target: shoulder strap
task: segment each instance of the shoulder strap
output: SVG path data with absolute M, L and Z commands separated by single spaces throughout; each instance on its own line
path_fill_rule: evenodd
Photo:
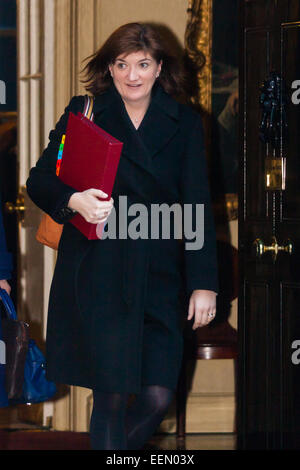
M 94 116 L 93 113 L 94 96 L 85 95 L 85 97 L 84 110 L 83 115 L 92 121 Z
M 0 297 L 4 306 L 6 313 L 6 317 L 15 320 L 17 320 L 17 316 L 15 308 L 11 298 L 4 289 L 0 289 L 0 293 L 1 297 Z

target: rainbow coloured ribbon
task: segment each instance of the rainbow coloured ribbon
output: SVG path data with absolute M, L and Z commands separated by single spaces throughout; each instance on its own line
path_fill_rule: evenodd
M 56 174 L 58 177 L 60 170 L 61 164 L 63 151 L 65 140 L 65 134 L 62 135 L 61 143 L 59 147 L 58 155 L 57 157 L 56 170 Z

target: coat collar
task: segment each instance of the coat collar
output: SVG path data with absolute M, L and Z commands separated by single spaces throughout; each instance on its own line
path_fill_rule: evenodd
M 175 120 L 179 119 L 178 107 L 178 103 L 168 94 L 164 91 L 161 85 L 156 82 L 153 87 L 152 92 L 151 99 L 151 103 L 155 103 L 160 110 L 167 115 Z M 122 101 L 121 97 L 113 83 L 106 91 L 99 95 L 95 95 L 94 109 L 93 107 L 94 115 L 98 114 L 115 103 L 115 105 L 118 101 L 120 105 Z
M 113 83 L 107 91 L 95 97 L 93 112 L 94 112 L 94 121 L 97 124 L 124 144 L 122 154 L 151 174 L 155 176 L 154 158 L 170 140 L 179 129 L 179 109 L 178 104 L 171 96 L 167 94 L 159 84 L 155 83 L 152 90 L 151 101 L 144 118 L 138 130 L 135 129 L 129 117 L 122 99 Z

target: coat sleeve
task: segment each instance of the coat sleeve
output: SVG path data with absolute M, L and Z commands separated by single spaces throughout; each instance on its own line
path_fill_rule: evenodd
M 69 113 L 70 111 L 75 114 L 79 111 L 83 112 L 84 100 L 84 96 L 73 96 L 61 117 L 52 131 L 49 132 L 49 142 L 35 166 L 30 171 L 26 184 L 28 195 L 37 206 L 53 218 L 58 223 L 65 223 L 75 214 L 67 206 L 71 195 L 77 191 L 73 188 L 63 183 L 56 174 L 56 165 L 57 157 L 62 136 L 66 131 Z
M 11 279 L 13 266 L 12 259 L 12 254 L 7 251 L 6 241 L 3 222 L 2 211 L 1 198 L 0 200 L 0 280 L 4 280 Z
M 211 290 L 218 293 L 218 275 L 216 249 L 216 237 L 214 219 L 211 206 L 210 193 L 207 171 L 206 159 L 204 143 L 204 134 L 201 116 L 199 114 L 196 118 L 195 123 L 188 138 L 183 164 L 183 168 L 181 180 L 181 190 L 183 206 L 184 220 L 183 231 L 185 267 L 186 286 L 189 294 L 196 289 L 200 289 Z M 192 237 L 192 232 L 197 234 Z

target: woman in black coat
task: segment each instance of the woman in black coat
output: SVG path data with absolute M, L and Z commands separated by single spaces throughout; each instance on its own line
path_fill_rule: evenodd
M 140 449 L 153 433 L 166 413 L 176 388 L 182 358 L 183 344 L 182 332 L 186 319 L 194 318 L 193 329 L 208 324 L 215 315 L 218 288 L 215 233 L 207 179 L 202 123 L 199 115 L 186 105 L 180 104 L 170 96 L 181 90 L 180 65 L 168 52 L 155 28 L 146 24 L 130 23 L 116 30 L 86 65 L 88 89 L 94 96 L 94 122 L 124 144 L 111 199 L 103 201 L 107 195 L 94 188 L 81 192 L 62 183 L 55 174 L 56 160 L 61 137 L 65 133 L 69 112 L 83 112 L 84 96 L 74 96 L 54 129 L 50 132 L 48 145 L 28 178 L 27 189 L 32 200 L 56 221 L 64 224 L 50 295 L 47 330 L 47 377 L 52 380 L 93 389 L 94 404 L 90 426 L 92 449 Z M 107 219 L 107 236 L 100 240 L 88 240 L 68 221 L 77 211 L 91 224 Z M 110 214 L 113 210 L 120 225 L 128 229 L 125 236 L 120 229 L 115 237 L 109 235 Z M 172 207 L 182 208 L 181 227 L 184 231 L 182 237 L 174 234 L 176 223 L 172 218 Z M 164 209 L 158 238 L 150 231 L 157 221 L 153 214 L 158 207 Z M 170 218 L 172 235 L 165 236 L 163 225 Z M 127 409 L 128 393 L 138 394 L 133 404 Z

